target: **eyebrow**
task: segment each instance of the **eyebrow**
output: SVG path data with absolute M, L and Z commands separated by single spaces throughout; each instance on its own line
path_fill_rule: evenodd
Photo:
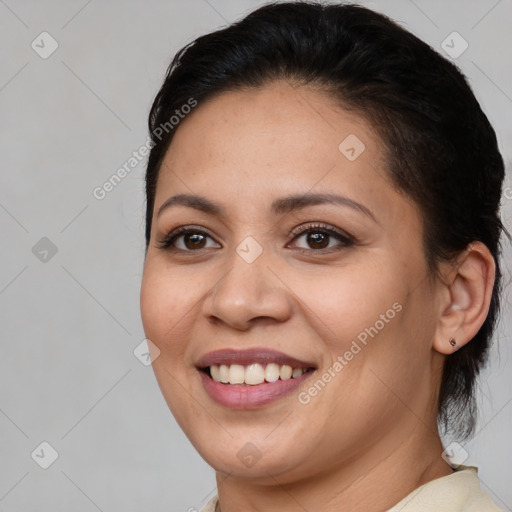
M 285 214 L 311 206 L 325 204 L 330 204 L 339 205 L 351 208 L 364 214 L 369 217 L 375 222 L 377 222 L 376 218 L 369 208 L 347 197 L 328 193 L 303 193 L 276 199 L 272 203 L 271 210 L 274 215 Z M 188 194 L 178 194 L 167 199 L 160 207 L 157 214 L 157 218 L 165 210 L 173 206 L 180 205 L 192 208 L 208 214 L 225 218 L 226 214 L 224 207 L 218 203 L 201 196 Z

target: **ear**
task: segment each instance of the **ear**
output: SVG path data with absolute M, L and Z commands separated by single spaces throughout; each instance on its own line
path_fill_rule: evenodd
M 470 243 L 455 263 L 450 263 L 450 269 L 444 273 L 443 293 L 441 295 L 438 326 L 434 337 L 433 348 L 443 354 L 451 354 L 466 344 L 475 336 L 487 317 L 489 309 L 495 277 L 495 264 L 494 259 L 488 248 L 481 242 Z M 455 344 L 450 343 L 451 338 Z

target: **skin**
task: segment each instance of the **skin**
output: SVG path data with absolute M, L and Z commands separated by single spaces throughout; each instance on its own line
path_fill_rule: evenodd
M 157 185 L 150 243 L 145 261 L 141 292 L 141 311 L 145 334 L 161 352 L 152 363 L 159 386 L 176 420 L 202 457 L 216 470 L 221 512 L 294 510 L 339 511 L 378 511 L 390 508 L 418 486 L 453 472 L 441 457 L 442 447 L 436 427 L 437 395 L 444 359 L 473 337 L 487 315 L 494 273 L 493 259 L 483 244 L 473 243 L 457 261 L 441 265 L 439 276 L 429 275 L 422 243 L 422 217 L 414 203 L 391 184 L 386 172 L 383 143 L 366 120 L 343 109 L 325 93 L 309 87 L 294 88 L 280 80 L 259 89 L 224 93 L 203 103 L 181 122 L 164 160 Z M 242 411 L 219 406 L 205 391 L 195 362 L 202 356 L 217 349 L 268 347 L 315 364 L 316 371 L 297 391 L 259 408 Z M 348 350 L 359 334 L 378 320 L 397 302 L 401 308 L 307 405 L 299 402 L 298 394 L 309 389 Z M 276 216 L 269 209 L 273 199 L 306 192 L 336 193 L 364 205 L 375 218 L 353 208 L 331 204 L 314 205 Z M 214 216 L 180 204 L 156 213 L 170 195 L 197 194 L 223 205 L 226 216 Z M 318 246 L 306 235 L 289 235 L 294 228 L 320 222 L 353 236 L 356 242 L 346 245 L 331 236 Z M 198 248 L 182 236 L 175 240 L 176 253 L 156 246 L 174 228 L 190 225 L 209 235 Z M 254 238 L 264 251 L 253 263 L 247 263 L 235 250 L 248 235 Z M 349 134 L 356 134 L 366 149 L 352 162 L 337 147 Z M 250 441 L 262 458 L 248 468 L 236 454 Z M 447 343 L 450 337 L 457 339 L 456 348 Z

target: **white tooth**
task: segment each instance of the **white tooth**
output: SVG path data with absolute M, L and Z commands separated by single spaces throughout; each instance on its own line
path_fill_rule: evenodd
M 282 365 L 280 369 L 280 379 L 283 380 L 289 380 L 292 376 L 292 372 L 293 370 L 291 366 L 287 365 Z
M 219 366 L 217 365 L 212 365 L 210 368 L 210 373 L 213 380 L 217 382 L 221 382 L 220 371 Z
M 261 364 L 251 364 L 246 367 L 245 372 L 245 383 L 251 385 L 255 385 L 263 383 L 265 379 L 265 371 Z
M 245 379 L 245 371 L 243 365 L 233 364 L 229 366 L 229 383 L 232 384 L 243 384 Z
M 268 382 L 274 382 L 278 380 L 279 379 L 280 369 L 279 365 L 278 365 L 274 363 L 270 363 L 266 365 L 265 372 L 265 380 Z
M 293 369 L 292 378 L 296 378 L 301 376 L 303 373 L 303 372 L 302 368 L 295 368 Z
M 229 366 L 225 365 L 220 365 L 219 371 L 220 377 L 220 382 L 223 383 L 229 383 Z

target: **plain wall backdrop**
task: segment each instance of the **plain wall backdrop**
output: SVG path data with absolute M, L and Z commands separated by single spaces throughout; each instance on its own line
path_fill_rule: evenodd
M 1 156 L 0 221 L 2 248 L 0 272 L 1 351 L 0 364 L 0 510 L 6 512 L 132 511 L 173 512 L 198 510 L 215 491 L 214 471 L 197 454 L 171 416 L 152 373 L 133 353 L 145 337 L 138 308 L 144 249 L 144 175 L 146 161 L 129 160 L 147 141 L 147 114 L 174 52 L 198 36 L 236 20 L 264 2 L 245 0 L 52 1 L 0 0 L 0 44 L 1 48 L 0 95 Z M 501 215 L 509 229 L 512 216 L 512 182 L 509 175 L 512 158 L 512 31 L 512 2 L 508 0 L 386 0 L 360 3 L 391 16 L 443 54 L 447 44 L 457 55 L 455 62 L 463 70 L 496 131 L 508 173 Z M 504 282 L 503 310 L 492 350 L 492 362 L 482 375 L 478 393 L 481 414 L 474 439 L 459 446 L 469 455 L 464 464 L 477 465 L 483 486 L 504 510 L 512 510 L 511 470 L 512 374 L 510 280 L 511 245 L 505 239 L 503 260 Z M 124 179 L 99 199 L 94 194 L 123 164 L 128 171 Z

